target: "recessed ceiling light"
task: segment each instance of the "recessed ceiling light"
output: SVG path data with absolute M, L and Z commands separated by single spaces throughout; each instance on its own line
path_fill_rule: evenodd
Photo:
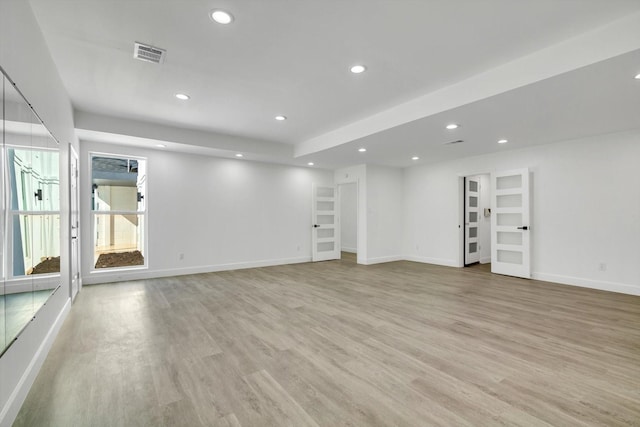
M 640 73 L 638 74 L 634 77 L 634 78 L 638 80 L 640 80 Z
M 234 18 L 231 14 L 222 10 L 212 10 L 210 14 L 212 20 L 220 24 L 226 25 L 232 22 Z
M 508 142 L 508 140 L 506 139 L 501 139 L 497 141 L 500 144 L 504 144 Z
M 361 152 L 365 152 L 368 150 L 365 148 L 359 148 L 358 151 Z
M 310 166 L 314 166 L 314 163 L 312 162 L 308 162 L 307 165 Z
M 446 125 L 446 129 L 451 130 L 452 130 L 456 129 L 460 127 L 460 125 L 453 123 Z
M 156 144 L 156 147 L 161 148 L 166 148 L 166 145 L 164 144 Z
M 275 120 L 280 121 L 284 121 L 288 118 L 287 117 L 283 115 L 279 115 L 275 117 Z
M 243 156 L 243 154 L 239 153 L 238 153 L 234 155 L 237 156 L 235 157 L 242 158 Z
M 415 160 L 419 160 L 419 157 L 417 156 L 413 156 L 411 159 L 415 161 Z
M 181 100 L 189 100 L 190 98 L 190 96 L 186 94 L 182 93 L 177 93 L 176 92 L 175 97 Z
M 366 67 L 363 65 L 355 65 L 350 68 L 350 71 L 355 74 L 359 74 L 364 72 L 365 70 L 366 72 Z

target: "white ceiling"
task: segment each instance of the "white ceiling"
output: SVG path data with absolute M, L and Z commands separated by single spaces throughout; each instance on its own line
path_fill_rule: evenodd
M 593 30 L 640 13 L 639 0 L 251 0 L 29 0 L 76 110 L 94 116 L 108 116 L 112 125 L 118 118 L 193 132 L 170 139 L 171 149 L 200 150 L 210 148 L 216 156 L 242 151 L 256 159 L 301 164 L 312 159 L 317 165 L 330 168 L 364 162 L 403 166 L 412 164 L 408 157 L 416 153 L 426 162 L 639 127 L 637 116 L 640 85 L 632 76 L 640 72 L 640 56 L 637 50 L 582 68 L 521 84 L 476 101 L 462 103 L 445 111 L 421 115 L 419 119 L 373 132 L 348 133 L 328 149 L 307 149 L 295 158 L 295 149 L 317 140 L 330 140 L 336 131 L 407 102 L 447 88 Z M 120 131 L 117 124 L 103 130 L 99 125 L 85 126 L 77 118 L 82 137 L 127 142 L 143 146 L 163 137 Z M 166 62 L 160 66 L 132 59 L 134 41 L 148 43 L 167 50 Z M 233 23 L 224 27 L 209 20 L 208 11 L 222 7 L 236 16 Z M 369 68 L 363 75 L 351 75 L 348 67 L 361 62 Z M 442 126 L 452 120 L 464 125 L 457 132 L 445 132 Z M 173 98 L 176 92 L 188 93 L 193 98 L 186 102 Z M 443 141 L 465 139 L 465 143 L 443 148 Z M 495 139 L 506 136 L 512 143 L 497 148 Z M 289 120 L 277 123 L 273 116 L 284 113 Z M 355 150 L 364 144 L 369 149 L 363 156 Z M 210 135 L 209 142 L 202 143 L 202 135 Z

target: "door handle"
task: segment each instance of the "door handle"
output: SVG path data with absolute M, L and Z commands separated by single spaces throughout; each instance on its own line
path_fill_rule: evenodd
M 524 231 L 528 230 L 528 226 L 519 226 L 521 227 L 517 227 L 517 229 L 524 230 L 526 230 Z
M 317 224 L 314 224 L 313 226 L 314 228 L 318 228 L 321 226 Z

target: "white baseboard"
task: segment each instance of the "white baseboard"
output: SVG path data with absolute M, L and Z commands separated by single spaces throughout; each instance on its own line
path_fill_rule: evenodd
M 156 278 L 176 276 L 205 273 L 243 269 L 273 266 L 311 262 L 311 257 L 303 257 L 280 259 L 264 260 L 223 264 L 202 266 L 178 268 L 157 270 L 143 269 L 132 269 L 119 271 L 115 270 L 105 271 L 94 271 L 82 278 L 82 285 L 88 285 L 123 281 L 149 279 Z
M 30 276 L 14 279 L 9 279 L 5 281 L 3 289 L 0 291 L 0 295 L 45 290 L 54 290 L 61 282 L 60 274 L 55 275 Z
M 357 248 L 354 248 L 342 247 L 341 250 L 343 252 L 353 253 L 357 253 Z
M 561 284 L 600 290 L 620 293 L 640 296 L 640 286 L 628 284 L 612 282 L 600 281 L 576 277 L 558 275 L 534 272 L 531 277 L 536 280 L 545 281 Z
M 404 257 L 405 260 L 423 263 L 432 264 L 451 267 L 459 267 L 458 262 L 455 260 L 435 258 L 425 257 L 421 257 L 413 255 L 408 255 Z
M 311 257 L 303 257 L 254 261 L 182 268 L 155 270 L 141 269 L 117 271 L 94 271 L 82 279 L 82 284 L 87 285 L 122 281 L 147 279 L 194 274 L 243 269 L 311 262 Z M 640 296 L 640 286 L 612 282 L 598 281 L 575 277 L 541 273 L 532 273 L 532 279 L 588 288 Z M 426 257 L 411 255 L 396 255 L 390 256 L 371 258 L 364 260 L 359 264 L 368 265 L 405 260 L 417 262 L 452 267 L 459 267 L 456 260 Z M 481 259 L 480 263 L 486 263 L 485 259 Z M 486 259 L 490 262 L 490 258 Z
M 0 413 L 0 427 L 11 426 L 14 421 L 36 378 L 62 325 L 70 310 L 71 302 L 68 297 L 65 303 L 52 324 L 14 389 L 11 393 Z M 12 347 L 3 356 L 3 358 L 7 357 L 10 351 L 18 350 Z M 22 336 L 18 339 L 23 339 L 28 340 L 27 336 Z M 63 292 L 63 288 L 59 288 L 58 292 Z M 26 329 L 23 335 L 26 335 L 28 331 Z M 20 344 L 16 341 L 13 346 Z M 38 321 L 37 317 L 33 322 Z
M 371 265 L 390 262 L 399 261 L 405 260 L 405 257 L 400 255 L 395 255 L 393 256 L 387 256 L 383 257 L 369 258 L 360 262 L 360 264 L 365 265 Z
M 486 264 L 491 263 L 491 257 L 482 257 L 484 258 L 480 258 L 480 264 Z

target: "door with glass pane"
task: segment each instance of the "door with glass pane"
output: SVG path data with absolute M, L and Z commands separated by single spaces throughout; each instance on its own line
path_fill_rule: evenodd
M 312 261 L 318 261 L 331 260 L 340 258 L 340 248 L 339 239 L 340 231 L 338 227 L 336 187 L 318 186 L 314 185 L 312 189 L 313 194 L 312 217 Z
M 477 177 L 467 177 L 465 180 L 465 265 L 476 263 L 480 261 L 479 240 L 479 207 L 480 189 L 479 191 L 480 182 Z
M 530 278 L 530 199 L 529 172 L 527 168 L 492 174 L 492 272 L 495 273 L 526 278 Z

